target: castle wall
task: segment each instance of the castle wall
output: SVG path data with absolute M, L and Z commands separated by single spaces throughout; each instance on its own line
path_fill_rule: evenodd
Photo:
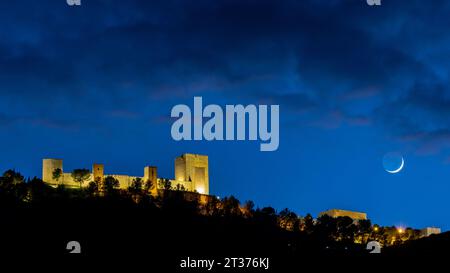
M 72 177 L 71 173 L 63 173 L 62 178 L 62 184 L 67 187 L 70 188 L 79 188 L 80 186 L 80 184 L 79 183 L 74 181 Z M 93 178 L 92 173 L 91 175 L 87 180 L 82 183 L 81 187 L 87 187 L 89 183 L 89 182 L 93 181 Z
M 171 182 L 172 189 L 176 189 L 178 184 L 181 186 L 179 187 L 183 186 L 186 191 L 194 191 L 193 184 L 192 182 L 186 181 L 170 180 Z
M 133 179 L 137 178 L 136 176 L 120 175 L 109 175 L 107 174 L 103 177 L 111 176 L 118 180 L 120 185 L 119 188 L 122 189 L 127 189 L 132 183 Z M 70 173 L 64 173 L 62 178 L 62 183 L 67 187 L 75 188 L 79 188 L 80 187 L 79 183 L 75 182 L 72 177 Z M 88 186 L 90 182 L 94 182 L 94 176 L 91 172 L 90 178 L 85 181 L 82 185 L 83 188 Z
M 208 157 L 203 155 L 189 154 L 184 154 L 175 159 L 175 180 L 170 180 L 172 189 L 176 189 L 178 185 L 182 185 L 185 191 L 196 191 L 201 194 L 209 194 L 209 182 Z M 120 189 L 127 189 L 132 183 L 134 179 L 141 178 L 144 184 L 149 179 L 157 185 L 151 189 L 151 195 L 157 195 L 159 189 L 163 189 L 160 185 L 161 179 L 157 177 L 157 167 L 147 165 L 144 169 L 144 177 L 113 174 L 104 174 L 104 164 L 93 164 L 90 176 L 81 186 L 86 187 L 96 179 L 103 181 L 106 176 L 111 176 L 118 180 Z M 53 186 L 57 186 L 59 184 L 63 184 L 67 187 L 74 188 L 79 188 L 80 184 L 73 180 L 71 173 L 62 173 L 61 178 L 57 182 L 53 177 L 53 171 L 58 168 L 63 169 L 63 161 L 59 159 L 43 159 L 42 177 L 43 181 Z
M 104 177 L 109 176 L 113 177 L 118 180 L 120 185 L 119 188 L 122 189 L 126 189 L 130 186 L 131 186 L 134 179 L 138 178 L 137 176 L 119 175 L 104 175 L 106 176 Z M 142 177 L 138 177 L 141 178 L 142 180 Z

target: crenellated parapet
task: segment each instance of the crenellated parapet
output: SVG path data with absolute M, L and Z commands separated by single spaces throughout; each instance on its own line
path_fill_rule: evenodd
M 192 192 L 197 192 L 203 194 L 209 194 L 209 180 L 208 157 L 204 155 L 190 154 L 183 154 L 175 159 L 175 179 L 169 180 L 172 188 Z M 131 186 L 134 180 L 138 178 L 142 179 L 143 184 L 150 180 L 153 186 L 150 190 L 152 195 L 158 195 L 158 189 L 163 189 L 163 179 L 157 177 L 157 167 L 153 166 L 144 166 L 143 176 L 133 176 L 121 174 L 105 174 L 105 168 L 103 164 L 96 163 L 92 165 L 92 169 L 89 176 L 84 183 L 81 184 L 81 187 L 87 187 L 91 181 L 102 182 L 106 176 L 111 176 L 118 180 L 120 189 L 126 189 Z M 63 171 L 63 159 L 43 159 L 42 176 L 43 181 L 53 186 L 63 185 L 72 188 L 79 188 L 80 184 L 73 180 L 72 173 Z M 55 170 L 59 169 L 61 173 L 55 176 Z

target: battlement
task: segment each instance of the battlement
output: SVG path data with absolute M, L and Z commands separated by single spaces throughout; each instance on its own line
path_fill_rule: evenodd
M 172 189 L 182 189 L 186 191 L 197 192 L 203 194 L 209 194 L 208 156 L 204 155 L 190 154 L 183 154 L 175 159 L 175 179 L 170 180 Z M 105 174 L 105 168 L 103 164 L 94 163 L 87 181 L 81 185 L 81 187 L 87 187 L 90 181 L 102 181 L 106 176 L 111 176 L 118 180 L 120 189 L 127 189 L 132 183 L 134 179 L 141 178 L 144 182 L 149 180 L 156 185 L 152 190 L 152 194 L 157 194 L 158 189 L 163 189 L 162 183 L 163 179 L 157 177 L 157 166 L 145 166 L 143 176 L 134 176 L 119 174 Z M 63 168 L 63 159 L 43 159 L 42 178 L 44 182 L 53 186 L 63 185 L 67 187 L 75 188 L 79 188 L 80 184 L 74 181 L 71 173 L 64 173 Z M 54 172 L 59 169 L 60 175 L 55 175 L 59 172 Z

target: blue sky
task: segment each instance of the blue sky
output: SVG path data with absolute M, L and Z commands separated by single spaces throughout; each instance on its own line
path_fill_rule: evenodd
M 234 195 L 243 201 L 251 198 L 259 206 L 270 205 L 278 209 L 289 208 L 301 215 L 318 213 L 329 208 L 341 208 L 367 212 L 372 221 L 385 225 L 402 225 L 420 228 L 435 225 L 447 231 L 450 227 L 448 195 L 450 191 L 450 96 L 449 83 L 450 43 L 450 3 L 446 1 L 382 1 L 381 7 L 368 6 L 363 0 L 335 1 L 119 1 L 82 0 L 81 7 L 70 7 L 63 1 L 29 1 L 19 0 L 2 3 L 0 23 L 0 169 L 15 168 L 27 176 L 41 175 L 41 160 L 45 157 L 64 158 L 65 171 L 80 167 L 90 167 L 93 162 L 103 162 L 107 172 L 141 175 L 145 165 L 158 165 L 160 176 L 173 178 L 173 158 L 185 152 L 207 154 L 210 158 L 210 191 L 218 196 Z M 172 107 L 177 104 L 193 105 L 193 96 L 202 96 L 204 104 L 280 104 L 280 148 L 275 152 L 260 152 L 258 142 L 173 141 L 170 134 Z M 392 175 L 383 170 L 382 158 L 388 152 L 402 153 L 406 164 L 402 172 Z

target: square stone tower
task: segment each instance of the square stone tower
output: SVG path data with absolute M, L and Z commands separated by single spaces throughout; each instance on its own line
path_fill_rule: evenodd
M 157 189 L 157 167 L 153 166 L 146 166 L 144 169 L 144 174 L 143 181 L 144 185 L 149 179 L 152 183 L 152 188 L 150 189 L 150 193 L 154 196 L 156 196 L 158 194 Z
M 60 171 L 63 172 L 63 160 L 59 159 L 43 159 L 42 179 L 45 182 L 52 184 L 56 184 L 56 182 L 53 178 L 53 174 L 54 170 L 58 168 L 62 170 Z M 62 174 L 59 182 L 62 182 Z
M 93 164 L 92 168 L 93 178 L 94 176 L 94 181 L 103 182 L 104 174 L 104 165 L 102 164 Z
M 183 154 L 183 155 L 175 159 L 175 181 L 184 181 L 192 183 L 192 189 L 202 194 L 209 194 L 209 179 L 208 160 L 208 156 L 203 155 L 191 154 Z

